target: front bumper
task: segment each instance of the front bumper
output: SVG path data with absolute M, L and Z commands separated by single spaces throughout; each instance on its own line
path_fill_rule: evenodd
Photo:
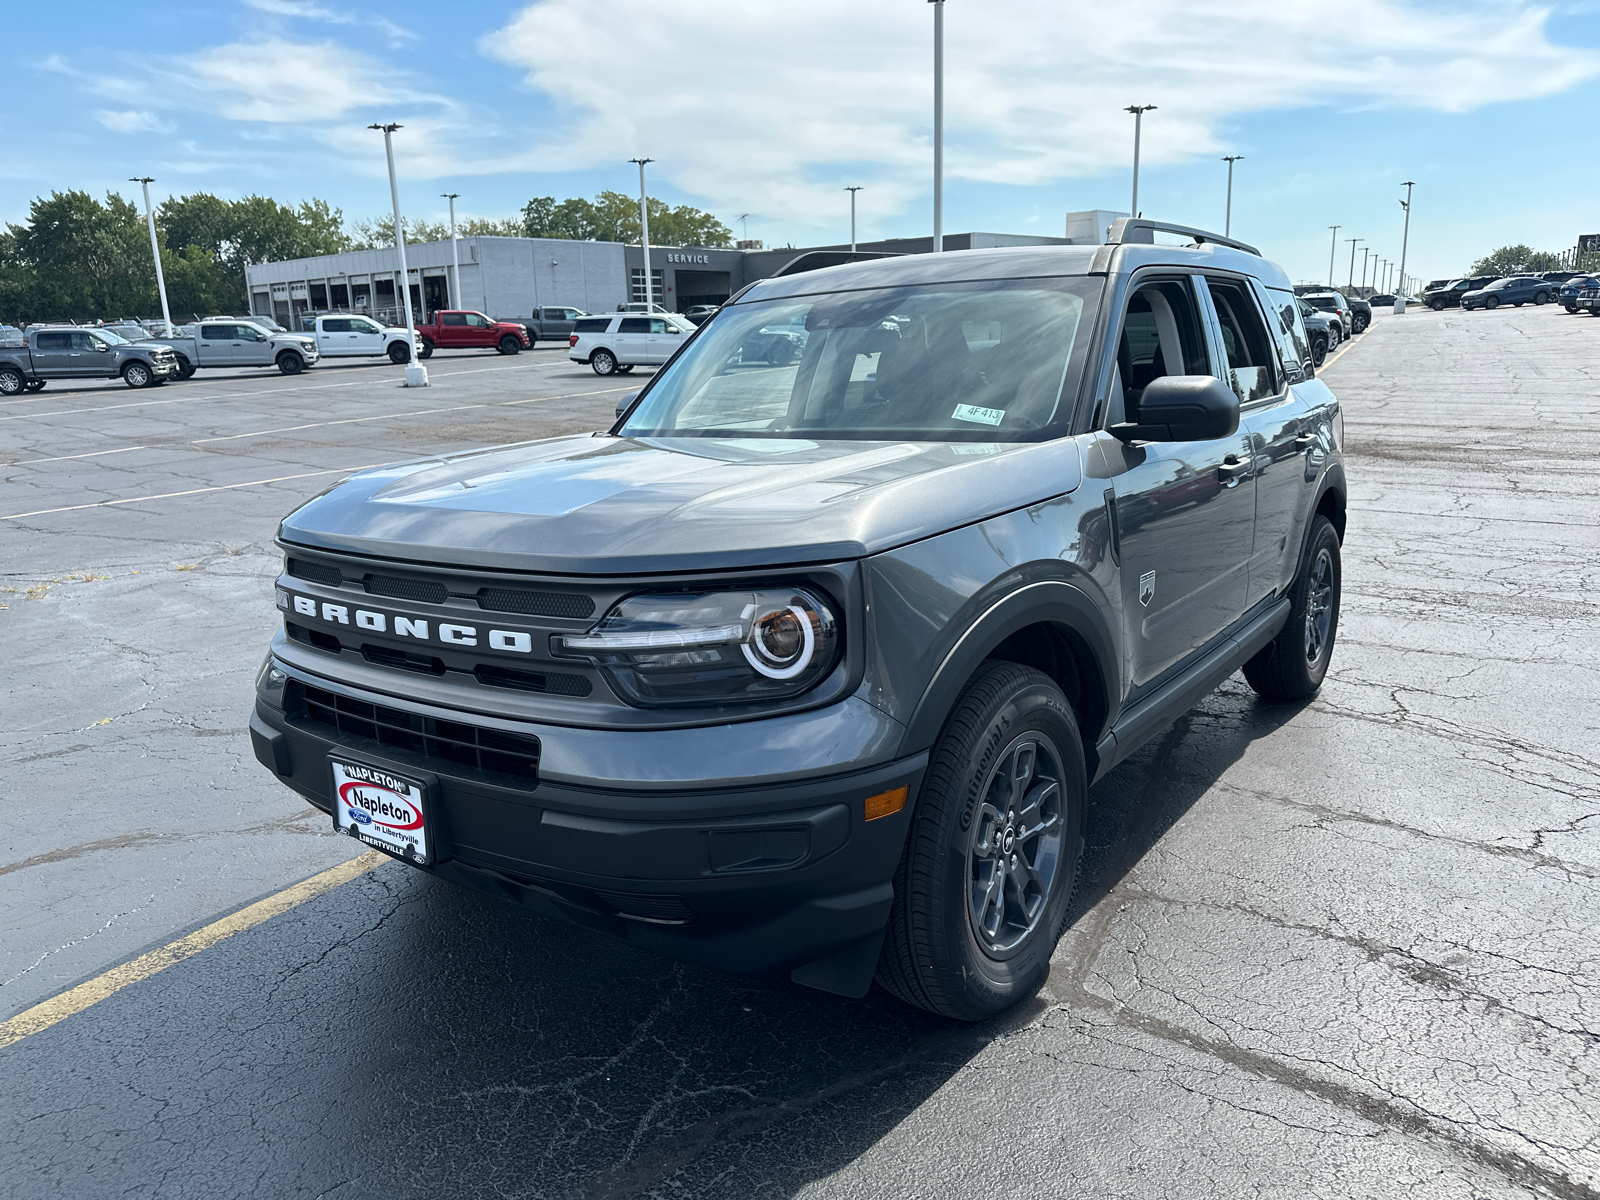
M 330 750 L 435 783 L 429 822 L 437 824 L 433 874 L 670 957 L 738 973 L 805 968 L 800 980 L 852 995 L 864 993 L 893 898 L 892 880 L 909 826 L 912 802 L 891 816 L 865 821 L 865 799 L 903 786 L 914 802 L 927 762 L 926 754 L 821 778 L 757 780 L 713 789 L 639 790 L 547 780 L 520 780 L 415 752 L 329 725 L 301 696 L 337 696 L 359 717 L 363 704 L 393 719 L 444 714 L 461 723 L 484 719 L 344 687 L 272 659 L 260 675 L 250 730 L 257 759 L 319 809 L 332 813 Z M 570 730 L 518 721 L 515 728 L 558 746 Z M 842 986 L 839 971 L 816 970 L 818 962 L 848 965 Z M 615 739 L 639 738 L 639 733 L 616 731 Z

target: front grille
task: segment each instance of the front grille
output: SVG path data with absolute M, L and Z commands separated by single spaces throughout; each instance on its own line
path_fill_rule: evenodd
M 477 601 L 481 609 L 577 619 L 586 618 L 594 613 L 595 603 L 590 596 L 570 593 L 549 593 L 484 587 L 477 594 Z
M 367 573 L 363 581 L 367 593 L 396 598 L 438 604 L 444 603 L 449 598 L 449 590 L 445 583 L 432 580 L 420 580 Z
M 526 671 L 484 664 L 478 664 L 472 672 L 480 683 L 490 686 L 504 687 L 543 693 L 577 697 L 590 695 L 593 686 L 586 677 L 567 673 Z
M 347 737 L 372 741 L 381 745 L 399 748 L 440 762 L 440 770 L 447 763 L 515 777 L 522 781 L 537 780 L 540 749 L 539 738 L 434 718 L 361 701 L 291 680 L 286 698 L 290 714 L 328 727 Z
M 343 582 L 343 576 L 338 568 L 291 557 L 287 559 L 286 570 L 289 575 L 331 587 L 341 587 Z

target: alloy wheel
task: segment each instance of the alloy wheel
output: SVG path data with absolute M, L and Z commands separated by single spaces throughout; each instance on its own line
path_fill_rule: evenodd
M 1319 553 L 1314 563 L 1308 589 L 1304 644 L 1307 662 L 1313 664 L 1319 661 L 1328 643 L 1332 620 L 1333 594 L 1333 568 L 1331 555 L 1325 547 Z
M 1018 735 L 1002 753 L 980 792 L 982 796 L 968 841 L 968 918 L 975 940 L 990 958 L 1005 959 L 1016 953 L 1038 927 L 1061 864 L 1063 829 L 1062 758 L 1052 739 L 1040 732 L 1028 731 Z

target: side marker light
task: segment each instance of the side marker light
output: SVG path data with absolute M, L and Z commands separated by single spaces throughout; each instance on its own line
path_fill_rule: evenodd
M 864 803 L 864 815 L 866 821 L 871 821 L 897 813 L 905 807 L 908 797 L 908 787 L 902 786 L 867 798 Z

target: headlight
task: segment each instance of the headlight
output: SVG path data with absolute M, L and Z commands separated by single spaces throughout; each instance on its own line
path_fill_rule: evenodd
M 647 707 L 744 702 L 785 698 L 800 694 L 826 678 L 837 662 L 839 645 L 837 621 L 829 606 L 810 591 L 796 588 L 767 588 L 709 593 L 638 594 L 618 602 L 586 635 L 553 637 L 552 650 L 558 655 L 586 658 L 604 670 L 618 693 L 631 703 Z

